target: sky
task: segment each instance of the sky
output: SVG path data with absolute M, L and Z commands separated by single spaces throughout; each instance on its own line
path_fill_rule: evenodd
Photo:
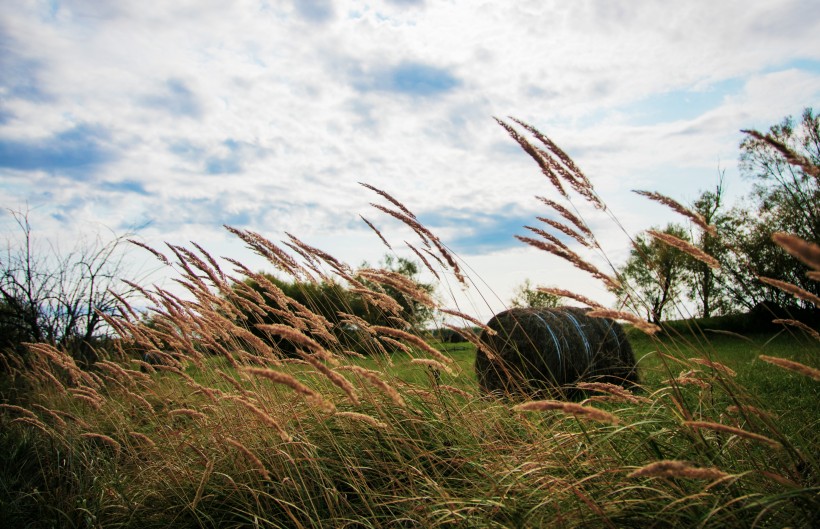
M 486 319 L 508 302 L 515 287 L 523 282 L 571 289 L 609 304 L 612 299 L 603 286 L 553 257 L 515 240 L 548 211 L 534 196 L 558 197 L 533 162 L 492 118 L 514 116 L 540 129 L 574 158 L 608 206 L 607 213 L 591 210 L 576 196 L 572 204 L 594 229 L 605 251 L 583 256 L 603 267 L 625 261 L 629 235 L 680 218 L 630 190 L 656 190 L 687 204 L 716 183 L 722 171 L 729 196 L 739 200 L 751 185 L 738 174 L 740 128 L 766 128 L 809 107 L 820 108 L 820 3 L 813 0 L 722 1 L 608 0 L 548 1 L 414 0 L 286 0 L 188 1 L 0 0 L 0 205 L 5 210 L 28 209 L 37 237 L 64 243 L 88 230 L 127 233 L 150 245 L 199 243 L 215 255 L 238 257 L 253 268 L 273 271 L 221 226 L 251 229 L 277 242 L 290 233 L 352 265 L 377 263 L 388 250 L 360 218 L 361 214 L 378 227 L 400 256 L 413 256 L 402 241 L 417 243 L 410 231 L 369 205 L 385 201 L 358 183 L 363 181 L 396 196 L 457 255 L 477 286 L 465 290 L 446 282 L 441 291 L 445 304 Z M 7 210 L 0 219 L 5 237 L 14 230 Z

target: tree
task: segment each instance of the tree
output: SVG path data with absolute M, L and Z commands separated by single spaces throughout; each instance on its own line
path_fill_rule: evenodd
M 622 286 L 614 292 L 621 303 L 630 306 L 638 312 L 645 312 L 648 321 L 657 324 L 661 322 L 667 306 L 678 299 L 686 280 L 688 255 L 655 238 L 649 237 L 644 233 L 636 237 L 631 251 L 626 263 L 619 271 Z M 676 224 L 669 224 L 661 231 L 687 241 L 688 235 L 684 228 Z
M 540 291 L 532 287 L 530 279 L 525 279 L 525 281 L 514 290 L 514 296 L 510 302 L 512 307 L 519 307 L 540 309 L 553 308 L 557 307 L 561 305 L 561 298 L 553 294 Z
M 99 236 L 92 240 L 80 240 L 69 253 L 64 253 L 54 244 L 43 245 L 34 238 L 28 211 L 9 211 L 19 232 L 16 237 L 8 236 L 5 254 L 0 257 L 0 319 L 0 328 L 7 332 L 1 345 L 7 348 L 19 348 L 20 342 L 43 342 L 65 348 L 83 365 L 88 366 L 99 360 L 95 345 L 103 338 L 109 336 L 110 331 L 100 314 L 112 314 L 119 303 L 118 296 L 123 300 L 132 294 L 132 289 L 118 280 L 125 274 L 126 253 L 122 250 L 127 236 L 115 236 L 107 240 Z
M 722 174 L 713 190 L 703 191 L 693 204 L 691 209 L 702 217 L 705 222 L 715 228 L 714 233 L 699 229 L 689 235 L 696 247 L 718 260 L 725 267 L 730 258 L 725 239 L 726 235 L 736 224 L 736 218 L 724 211 L 724 179 Z M 715 314 L 724 314 L 731 311 L 733 305 L 729 293 L 733 288 L 731 284 L 727 284 L 725 275 L 709 266 L 702 261 L 693 258 L 687 260 L 688 273 L 686 279 L 689 288 L 688 297 L 697 304 L 699 315 L 705 319 Z
M 419 331 L 423 330 L 433 321 L 434 315 L 433 308 L 425 305 L 418 300 L 406 295 L 387 285 L 381 285 L 386 293 L 397 301 L 402 307 L 401 317 L 411 325 L 411 327 Z M 381 268 L 387 271 L 399 274 L 412 281 L 417 288 L 428 295 L 432 295 L 436 289 L 433 284 L 424 283 L 419 279 L 420 267 L 416 261 L 403 257 L 396 257 L 391 254 L 386 254 L 380 263 Z M 363 283 L 368 284 L 368 280 L 361 279 Z M 366 263 L 361 267 L 366 268 Z
M 358 331 L 339 314 L 344 313 L 363 319 L 367 324 L 391 327 L 410 325 L 415 331 L 423 331 L 433 318 L 433 309 L 388 284 L 378 283 L 361 275 L 366 270 L 372 270 L 365 262 L 354 275 L 355 279 L 373 291 L 389 295 L 401 308 L 398 314 L 388 313 L 360 291 L 354 290 L 338 282 L 326 281 L 319 282 L 287 281 L 266 273 L 259 274 L 258 279 L 247 279 L 242 283 L 261 295 L 267 308 L 265 314 L 252 314 L 240 308 L 253 323 L 265 323 L 292 324 L 292 313 L 300 313 L 302 306 L 333 324 L 333 334 L 345 348 L 357 349 Z M 381 263 L 381 269 L 389 273 L 400 275 L 410 280 L 415 287 L 429 296 L 434 292 L 434 286 L 418 280 L 419 266 L 412 260 L 400 257 L 386 256 Z M 286 340 L 279 340 L 276 345 L 287 354 L 294 353 L 297 349 Z M 286 297 L 274 299 L 271 294 L 270 289 L 278 289 Z M 255 325 L 250 325 L 251 331 L 264 338 L 266 333 L 258 331 Z M 233 290 L 241 295 L 242 285 L 234 284 Z M 312 334 L 312 330 L 307 330 L 307 334 Z M 270 283 L 265 286 L 259 282 Z
M 797 303 L 794 298 L 776 289 L 759 285 L 755 276 L 765 276 L 792 283 L 816 294 L 820 294 L 820 284 L 806 278 L 806 267 L 789 256 L 771 241 L 772 234 L 781 231 L 790 233 L 810 242 L 820 243 L 820 116 L 815 116 L 811 108 L 806 108 L 797 125 L 792 117 L 785 118 L 782 122 L 771 127 L 766 135 L 753 131 L 743 131 L 748 134 L 741 144 L 740 169 L 743 176 L 755 182 L 752 195 L 753 209 L 739 210 L 737 214 L 746 220 L 739 224 L 734 235 L 740 263 L 737 277 L 750 276 L 755 286 L 750 289 L 750 302 L 773 301 L 779 304 L 793 305 Z

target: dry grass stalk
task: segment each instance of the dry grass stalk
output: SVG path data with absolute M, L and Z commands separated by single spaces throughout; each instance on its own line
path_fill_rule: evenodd
M 11 424 L 17 423 L 20 424 L 27 424 L 36 427 L 44 433 L 50 436 L 53 432 L 42 422 L 39 419 L 26 416 L 27 417 L 19 417 L 12 420 L 8 423 Z
M 593 234 L 586 224 L 576 215 L 560 204 L 554 201 L 544 197 L 537 196 L 536 198 L 559 213 L 563 217 L 572 223 L 578 230 L 591 239 L 595 238 Z
M 782 154 L 788 163 L 798 166 L 808 174 L 820 179 L 820 168 L 809 159 L 797 153 L 785 144 L 768 134 L 764 135 L 755 130 L 740 130 L 745 133 L 769 145 Z
M 549 242 L 554 244 L 559 247 L 565 250 L 569 250 L 569 247 L 559 239 L 553 235 L 539 228 L 534 227 L 530 226 L 524 226 L 525 229 L 527 229 L 540 236 Z
M 270 474 L 260 459 L 240 442 L 230 437 L 226 437 L 225 441 L 237 449 L 252 463 L 258 473 L 266 480 L 271 480 Z
M 109 436 L 103 434 L 95 433 L 83 433 L 79 436 L 85 439 L 96 440 L 100 441 L 107 445 L 114 450 L 115 453 L 119 454 L 121 450 L 121 444 Z
M 477 319 L 469 315 L 462 312 L 456 310 L 443 308 L 439 308 L 438 310 L 443 313 L 453 316 L 458 317 L 480 328 L 485 332 L 491 335 L 497 334 L 497 331 L 492 329 L 484 323 Z
M 355 412 L 338 412 L 333 415 L 336 417 L 350 419 L 357 421 L 363 422 L 375 428 L 380 429 L 385 429 L 389 426 L 385 423 L 380 421 L 369 415 L 364 414 Z
M 604 307 L 597 302 L 586 297 L 568 290 L 551 287 L 537 287 L 536 290 L 547 294 L 549 294 L 560 297 L 569 298 L 575 300 L 593 308 L 603 309 Z
M 370 204 L 375 208 L 386 213 L 403 222 L 417 233 L 427 247 L 432 243 L 445 260 L 460 283 L 466 286 L 466 281 L 454 257 L 434 234 L 415 219 L 408 216 L 402 213 L 377 204 Z
M 696 247 L 690 243 L 672 235 L 654 230 L 649 230 L 646 232 L 668 245 L 681 251 L 706 264 L 711 268 L 718 269 L 721 267 L 720 263 L 713 257 Z
M 698 370 L 688 370 L 690 371 L 681 372 L 677 378 L 670 380 L 674 383 L 680 385 L 694 385 L 706 390 L 712 386 L 697 375 L 702 373 Z
M 763 361 L 793 372 L 809 377 L 816 381 L 820 381 L 820 370 L 810 367 L 798 362 L 777 357 L 773 357 L 765 355 L 759 355 L 759 358 Z
M 359 294 L 365 298 L 365 300 L 384 312 L 398 315 L 401 313 L 402 309 L 401 305 L 392 297 L 382 292 L 377 292 L 367 288 L 351 288 L 350 292 Z
M 384 206 L 372 203 L 371 206 L 389 215 L 400 221 L 412 229 L 421 239 L 425 246 L 429 247 L 431 238 L 435 237 L 429 230 L 419 223 L 416 219 L 405 214 L 399 211 L 396 211 Z
M 739 428 L 719 423 L 707 421 L 684 421 L 683 424 L 696 429 L 706 429 L 726 433 L 765 444 L 775 449 L 782 449 L 782 444 L 768 437 L 758 434 L 746 431 Z
M 820 281 L 820 271 L 810 271 L 806 273 L 807 277 L 815 281 Z
M 660 327 L 654 324 L 648 322 L 630 313 L 608 309 L 598 308 L 586 312 L 586 315 L 590 317 L 601 318 L 606 318 L 625 321 L 631 324 L 643 332 L 650 335 L 654 334 L 660 330 Z
M 463 329 L 446 323 L 442 326 L 455 332 L 460 336 L 478 348 L 483 346 L 483 342 L 481 341 L 479 336 L 470 329 Z M 489 334 L 492 336 L 498 335 L 496 331 L 492 330 Z
M 741 339 L 750 343 L 755 343 L 752 339 L 746 336 L 730 331 L 718 329 L 702 329 L 706 332 L 734 337 L 735 338 Z
M 96 399 L 85 394 L 74 394 L 73 397 L 77 400 L 84 402 L 89 405 L 96 410 L 100 410 L 102 406 L 101 399 Z
M 275 383 L 287 386 L 297 393 L 305 396 L 308 401 L 322 410 L 330 413 L 336 408 L 333 404 L 325 399 L 322 395 L 301 383 L 294 377 L 290 375 L 270 369 L 249 367 L 243 369 L 244 372 L 267 379 Z
M 130 398 L 135 400 L 142 406 L 150 413 L 154 413 L 154 409 L 152 405 L 142 396 L 129 390 L 125 390 L 126 393 Z
M 391 400 L 397 405 L 401 407 L 406 407 L 406 404 L 400 393 L 393 387 L 383 380 L 381 378 L 378 372 L 358 366 L 349 365 L 338 368 L 341 370 L 345 370 L 353 372 L 361 376 L 371 384 L 390 397 Z
M 568 155 L 551 140 L 534 127 L 516 118 L 510 118 L 515 122 L 527 130 L 546 147 L 546 151 L 536 147 L 537 151 L 548 164 L 551 171 L 562 178 L 580 195 L 599 209 L 604 210 L 605 206 L 595 193 L 592 184 L 586 176 Z
M 634 193 L 644 196 L 652 200 L 660 203 L 668 207 L 674 211 L 686 217 L 706 232 L 713 236 L 717 234 L 716 227 L 707 223 L 702 215 L 685 207 L 673 199 L 659 193 L 641 190 L 633 190 Z
M 460 396 L 466 399 L 474 399 L 475 395 L 471 394 L 466 391 L 456 387 L 450 385 L 444 384 L 439 384 L 438 388 Z
M 448 366 L 442 363 L 432 359 L 425 359 L 415 358 L 410 361 L 411 364 L 422 365 L 435 370 L 440 371 L 444 371 L 453 377 L 455 375 L 454 371 Z
M 287 232 L 285 232 L 289 239 L 300 248 L 309 254 L 314 256 L 331 265 L 335 269 L 349 272 L 350 270 L 349 266 L 339 261 L 331 255 L 317 248 L 307 244 L 295 236 Z
M 390 250 L 392 250 L 392 247 L 382 234 L 380 230 L 379 230 L 367 219 L 364 216 L 360 215 L 360 217 L 376 234 L 385 246 Z
M 155 256 L 159 261 L 168 266 L 171 266 L 171 263 L 165 255 L 146 244 L 136 240 L 132 239 L 128 239 L 128 243 L 129 242 L 146 250 Z
M 391 287 L 400 292 L 408 297 L 417 301 L 428 307 L 435 307 L 435 302 L 428 292 L 420 288 L 418 284 L 403 274 L 387 270 L 367 269 L 362 269 L 357 273 L 362 277 L 378 284 Z
M 815 270 L 820 270 L 820 247 L 816 244 L 806 241 L 794 235 L 782 232 L 777 232 L 772 235 L 772 240 L 794 257 Z
M 316 341 L 291 326 L 280 324 L 260 324 L 254 325 L 258 329 L 274 336 L 278 336 L 292 342 L 296 345 L 309 350 L 323 357 L 330 354 Z
M 792 319 L 774 319 L 771 323 L 786 325 L 795 327 L 800 329 L 808 334 L 817 340 L 820 340 L 820 332 L 799 321 Z
M 654 477 L 695 479 L 716 480 L 725 478 L 729 475 L 715 467 L 707 468 L 696 467 L 685 462 L 669 460 L 655 461 L 630 473 L 627 477 L 632 478 L 649 478 Z
M 542 400 L 538 401 L 532 401 L 517 405 L 513 409 L 517 411 L 558 411 L 578 417 L 588 418 L 600 422 L 604 422 L 612 424 L 616 424 L 620 421 L 616 416 L 599 409 L 570 402 L 564 402 L 552 400 Z
M 594 277 L 604 282 L 608 288 L 614 289 L 618 289 L 620 285 L 617 280 L 603 273 L 595 267 L 567 248 L 526 237 L 515 235 L 514 237 L 521 241 L 534 247 L 553 254 L 566 260 L 578 268 L 589 273 Z
M 353 405 L 360 405 L 360 400 L 356 391 L 352 384 L 348 380 L 338 373 L 332 370 L 325 365 L 318 359 L 308 355 L 304 355 L 303 358 L 333 384 L 342 390 Z
M 383 336 L 379 336 L 378 339 L 383 343 L 392 346 L 396 348 L 400 351 L 409 355 L 413 354 L 412 353 L 412 348 L 406 344 L 403 343 L 398 340 L 389 337 Z
M 58 412 L 36 403 L 34 403 L 30 406 L 37 409 L 46 414 L 62 429 L 68 428 L 68 424 Z
M 128 432 L 130 436 L 136 439 L 141 443 L 147 445 L 152 448 L 156 448 L 156 443 L 149 437 L 143 433 L 131 431 L 132 432 Z
M 0 405 L 0 409 L 12 410 L 24 416 L 35 420 L 39 420 L 39 417 L 35 413 L 30 410 L 17 405 L 8 404 L 2 403 Z
M 622 387 L 615 384 L 600 382 L 579 382 L 576 387 L 585 391 L 595 391 L 607 394 L 614 398 L 609 400 L 628 402 L 634 404 L 653 402 L 650 399 L 635 395 Z
M 558 192 L 565 198 L 570 198 L 553 169 L 551 165 L 547 159 L 542 155 L 541 151 L 537 149 L 525 138 L 518 133 L 514 128 L 498 118 L 494 118 L 499 125 L 506 130 L 509 135 L 519 144 L 526 153 L 530 155 L 539 166 L 543 174 L 547 177 Z
M 446 356 L 419 337 L 405 331 L 391 327 L 379 326 L 370 327 L 376 332 L 396 339 L 403 340 L 413 346 L 427 353 L 440 362 L 447 364 L 454 363 L 453 359 Z
M 687 359 L 691 362 L 709 367 L 726 375 L 732 377 L 736 377 L 736 372 L 727 366 L 721 363 L 713 361 L 703 358 L 696 357 Z
M 207 415 L 198 411 L 188 408 L 179 408 L 169 411 L 168 414 L 171 417 L 182 416 L 186 416 L 199 421 L 207 421 Z
M 440 281 L 441 279 L 439 275 L 436 270 L 432 267 L 430 263 L 427 259 L 422 252 L 406 241 L 404 241 L 406 246 L 411 249 L 422 262 L 425 266 L 433 275 L 436 279 Z
M 224 273 L 214 258 L 203 248 L 195 242 L 191 241 L 191 244 L 200 251 L 200 252 L 208 261 L 213 270 L 217 273 L 223 282 L 227 279 Z
M 808 301 L 818 307 L 820 307 L 820 297 L 817 296 L 797 286 L 790 283 L 762 276 L 757 277 L 762 282 L 771 285 L 800 299 Z
M 406 215 L 414 219 L 417 217 L 399 201 L 384 191 L 366 183 L 359 182 L 360 185 L 371 190 L 375 192 L 390 202 L 397 207 Z
M 237 402 L 241 404 L 255 415 L 265 424 L 273 428 L 277 433 L 283 442 L 288 442 L 292 441 L 292 437 L 287 432 L 280 424 L 279 422 L 263 410 L 243 397 L 229 395 L 224 398 Z
M 241 230 L 225 225 L 225 229 L 238 237 L 246 243 L 249 248 L 266 259 L 278 269 L 293 277 L 301 277 L 306 273 L 298 263 L 292 257 L 279 247 L 271 243 L 259 234 L 251 231 Z M 226 258 L 226 261 L 236 264 L 233 260 Z
M 536 216 L 536 219 L 551 226 L 572 238 L 585 247 L 591 248 L 592 244 L 581 234 L 566 225 L 546 217 Z
M 726 408 L 727 413 L 737 414 L 739 413 L 748 414 L 752 414 L 762 418 L 770 419 L 772 418 L 772 414 L 766 411 L 750 405 L 743 405 L 741 406 L 731 405 Z
M 426 248 L 422 248 L 423 251 L 432 258 L 443 268 L 445 268 L 445 265 L 441 258 L 432 252 L 430 249 Z

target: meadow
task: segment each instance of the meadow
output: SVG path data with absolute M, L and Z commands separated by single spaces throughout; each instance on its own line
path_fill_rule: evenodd
M 308 285 L 343 281 L 379 318 L 369 321 L 357 316 L 343 298 L 329 308 L 327 298 L 297 302 L 269 279 L 232 259 L 214 259 L 204 248 L 168 245 L 172 257 L 142 245 L 175 272 L 186 297 L 162 288 L 133 285 L 150 305 L 149 312 L 137 311 L 123 298 L 115 316 L 100 314 L 117 335 L 106 358 L 83 370 L 68 352 L 45 343 L 28 343 L 25 355 L 4 357 L 0 414 L 0 512 L 7 527 L 288 527 L 477 527 L 820 527 L 820 462 L 818 456 L 819 339 L 816 330 L 789 320 L 776 332 L 738 334 L 695 320 L 657 327 L 632 314 L 606 309 L 568 290 L 559 293 L 570 301 L 591 305 L 599 315 L 623 320 L 638 362 L 641 384 L 633 389 L 590 381 L 578 385 L 584 392 L 579 399 L 495 397 L 479 392 L 473 365 L 479 340 L 469 329 L 485 326 L 391 269 L 354 269 L 291 235 L 283 247 L 250 230 L 228 229 L 279 271 Z M 441 282 L 471 283 L 457 257 L 398 200 L 372 187 L 387 203 L 376 208 L 410 227 L 420 238 L 412 250 Z M 548 150 L 529 152 L 582 199 L 604 208 L 589 182 L 567 157 L 544 138 Z M 464 342 L 443 344 L 405 318 L 397 297 L 449 316 L 444 327 L 463 336 Z M 627 287 L 545 232 L 543 240 L 522 240 L 568 261 L 607 284 Z M 791 251 L 820 269 L 820 249 L 787 239 Z M 585 224 L 557 202 L 550 203 L 569 222 L 560 231 L 580 236 Z M 580 238 L 600 250 L 591 233 Z
M 803 361 L 820 353 L 817 341 L 789 333 L 745 339 L 733 336 L 650 337 L 632 332 L 645 389 L 633 395 L 595 393 L 579 404 L 603 411 L 607 415 L 593 419 L 573 411 L 521 412 L 505 401 L 479 398 L 472 366 L 474 347 L 470 344 L 441 345 L 453 359 L 453 375 L 432 376 L 429 369 L 397 354 L 389 366 L 386 359 L 356 359 L 348 364 L 364 370 L 354 379 L 360 403 L 337 403 L 332 412 L 291 388 L 254 377 L 243 378 L 227 362 L 214 358 L 181 373 L 119 374 L 117 384 L 60 389 L 58 383 L 43 384 L 25 396 L 25 408 L 6 405 L 2 417 L 2 511 L 9 526 L 122 527 L 188 526 L 195 527 L 457 527 L 812 526 L 817 520 L 818 384 L 809 378 L 756 360 L 760 353 Z M 335 400 L 344 393 L 314 371 L 298 364 L 285 370 Z

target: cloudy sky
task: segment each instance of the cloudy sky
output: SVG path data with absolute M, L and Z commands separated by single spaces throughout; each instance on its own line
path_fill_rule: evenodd
M 358 216 L 365 215 L 399 248 L 411 235 L 368 204 L 380 198 L 356 183 L 365 181 L 396 196 L 452 248 L 487 286 L 457 295 L 462 309 L 484 316 L 508 299 L 512 288 L 528 277 L 536 284 L 563 286 L 607 301 L 605 290 L 547 255 L 525 248 L 512 237 L 545 212 L 534 195 L 555 195 L 535 165 L 491 118 L 514 116 L 535 125 L 570 153 L 586 172 L 626 232 L 631 233 L 675 219 L 661 207 L 629 192 L 634 188 L 658 190 L 687 204 L 725 172 L 728 192 L 738 198 L 749 188 L 737 173 L 739 128 L 764 128 L 809 106 L 820 107 L 820 3 L 813 0 L 669 1 L 296 0 L 178 1 L 4 0 L 0 14 L 0 206 L 13 209 L 29 208 L 38 235 L 65 240 L 86 229 L 138 230 L 139 237 L 148 244 L 197 242 L 219 255 L 240 256 L 262 269 L 222 228 L 223 224 L 252 229 L 278 241 L 288 231 L 352 264 L 378 261 L 386 249 Z M 587 213 L 612 261 L 624 259 L 627 237 L 609 216 Z M 469 299 L 488 297 L 490 308 Z M 0 223 L 9 229 L 9 214 Z

